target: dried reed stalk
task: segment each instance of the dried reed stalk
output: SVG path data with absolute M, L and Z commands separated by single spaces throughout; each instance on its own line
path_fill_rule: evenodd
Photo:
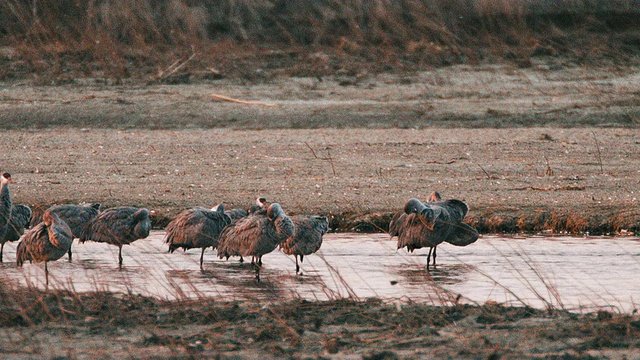
M 601 157 L 601 153 L 599 145 L 595 132 L 592 130 L 591 130 L 595 143 L 597 151 L 596 155 L 599 163 L 600 169 L 600 173 L 601 175 L 604 174 L 602 161 Z
M 259 102 L 247 101 L 228 97 L 221 95 L 215 94 L 211 94 L 212 98 L 224 101 L 241 104 L 246 105 L 255 106 L 274 107 L 278 107 L 281 105 Z

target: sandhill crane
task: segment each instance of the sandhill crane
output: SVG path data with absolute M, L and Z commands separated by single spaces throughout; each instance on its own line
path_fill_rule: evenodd
M 127 207 L 114 207 L 106 210 L 100 213 L 84 226 L 79 237 L 80 242 L 91 241 L 108 243 L 119 247 L 118 259 L 120 268 L 122 268 L 122 246 L 147 237 L 149 233 L 151 226 L 149 215 L 149 210 L 143 208 Z
M 18 241 L 24 233 L 25 229 L 29 226 L 32 214 L 31 210 L 27 205 L 18 204 L 12 207 L 10 221 L 3 229 L 0 229 L 0 262 L 3 262 L 3 248 L 6 242 Z
M 260 214 L 256 214 L 240 219 L 236 223 L 225 228 L 220 237 L 218 248 L 218 254 L 219 258 L 228 258 L 232 256 L 253 256 L 253 262 L 256 268 L 256 280 L 260 280 L 259 274 L 262 263 L 262 256 L 272 251 L 282 242 L 293 235 L 295 227 L 293 222 L 285 213 L 279 204 L 274 203 L 269 206 L 265 215 Z
M 234 223 L 238 220 L 249 215 L 255 214 L 257 213 L 266 214 L 267 206 L 268 208 L 268 203 L 264 197 L 258 197 L 253 205 L 247 210 L 236 208 L 228 210 L 225 210 L 225 214 L 230 217 L 232 223 Z M 213 211 L 217 210 L 218 205 L 212 208 Z
M 255 204 L 250 207 L 247 211 L 249 215 L 254 214 L 266 214 L 269 204 L 266 199 L 266 198 L 262 197 L 259 197 L 255 200 Z
M 61 219 L 65 221 L 72 231 L 74 238 L 79 238 L 81 232 L 86 224 L 98 215 L 101 204 L 99 203 L 95 203 L 91 204 L 81 204 L 83 205 L 65 204 L 53 205 L 46 210 L 52 213 L 56 213 Z M 72 261 L 72 250 L 70 247 L 68 254 L 69 261 Z M 38 217 L 34 217 L 32 224 L 40 222 Z
M 45 212 L 43 215 L 43 221 L 28 231 L 18 245 L 16 252 L 16 260 L 17 266 L 22 266 L 25 260 L 36 262 L 45 262 L 45 271 L 46 283 L 48 286 L 48 271 L 47 262 L 59 259 L 67 253 L 71 245 L 73 239 L 73 235 L 68 225 L 56 214 Z
M 239 220 L 248 216 L 253 215 L 261 215 L 266 216 L 267 212 L 268 203 L 264 197 L 258 197 L 255 201 L 255 203 L 246 210 L 236 208 L 228 210 L 225 210 L 225 214 L 230 217 L 231 221 L 229 225 L 233 225 Z M 240 256 L 240 263 L 244 262 L 243 256 Z M 212 210 L 216 210 L 219 205 L 211 209 Z M 252 263 L 256 259 L 252 258 Z
M 234 222 L 240 219 L 249 215 L 249 214 L 246 210 L 237 208 L 233 208 L 235 209 L 225 210 L 225 215 L 227 215 L 231 221 L 232 222 Z
M 462 222 L 468 211 L 468 206 L 462 201 L 453 199 L 444 201 L 438 201 L 423 203 L 417 199 L 410 199 L 405 205 L 404 209 L 405 217 L 397 216 L 395 224 L 390 224 L 390 235 L 398 235 L 398 249 L 405 247 L 412 253 L 415 248 L 430 247 L 427 263 L 427 269 L 429 269 L 431 250 L 444 241 L 457 246 L 465 246 L 476 241 L 479 235 L 476 229 Z M 440 199 L 439 194 L 434 193 L 430 199 Z M 433 263 L 435 266 L 435 249 L 433 255 Z
M 181 247 L 185 250 L 193 248 L 202 248 L 200 260 L 200 269 L 203 270 L 203 258 L 205 249 L 208 247 L 216 248 L 222 231 L 225 227 L 231 223 L 231 219 L 226 213 L 222 204 L 220 204 L 213 211 L 202 207 L 198 207 L 186 210 L 176 216 L 166 227 L 166 233 L 165 242 L 169 244 L 169 252 L 172 253 L 176 249 Z
M 236 208 L 228 210 L 224 209 L 224 214 L 228 216 L 232 223 L 233 223 L 239 219 L 248 216 L 248 212 L 243 209 Z M 217 211 L 220 206 L 223 206 L 223 204 L 219 204 L 210 209 L 212 211 Z
M 398 236 L 401 228 L 405 221 L 407 216 L 408 216 L 403 209 L 395 214 L 391 220 L 389 226 L 389 234 L 391 240 L 394 236 Z M 437 245 L 432 246 L 434 247 L 429 247 L 428 259 L 427 268 L 429 267 L 429 263 L 431 258 L 433 257 L 433 263 L 435 266 L 436 252 Z M 432 192 L 427 200 L 428 203 L 435 202 L 440 202 L 442 198 L 437 191 Z
M 0 177 L 0 263 L 3 259 L 3 250 L 5 242 L 13 241 L 17 241 L 24 232 L 30 221 L 31 217 L 31 209 L 25 205 L 15 205 L 13 204 L 9 188 L 9 184 L 14 182 L 9 173 L 5 172 Z
M 9 184 L 14 182 L 13 181 L 10 174 L 6 172 L 0 176 L 0 229 L 4 229 L 9 223 L 11 216 L 12 206 L 12 201 L 10 192 L 9 188 Z
M 292 216 L 291 218 L 295 226 L 294 234 L 280 244 L 280 247 L 285 254 L 294 256 L 296 263 L 296 273 L 299 273 L 300 269 L 298 262 L 298 256 L 301 262 L 303 262 L 304 256 L 314 253 L 319 249 L 322 243 L 322 236 L 329 230 L 329 223 L 327 217 L 321 216 Z

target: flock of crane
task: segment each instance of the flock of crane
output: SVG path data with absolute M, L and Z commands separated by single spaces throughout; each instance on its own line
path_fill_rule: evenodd
M 240 209 L 225 210 L 223 203 L 211 209 L 196 207 L 181 212 L 166 227 L 165 242 L 169 244 L 169 253 L 179 248 L 186 250 L 201 247 L 200 266 L 202 270 L 205 248 L 217 248 L 218 258 L 240 257 L 240 261 L 251 255 L 256 272 L 256 278 L 259 282 L 262 256 L 280 247 L 284 253 L 295 257 L 297 274 L 300 270 L 298 259 L 302 262 L 305 256 L 316 252 L 322 244 L 322 238 L 329 228 L 328 217 L 302 215 L 289 217 L 278 203 L 269 203 L 261 196 L 248 210 Z M 130 207 L 117 207 L 100 211 L 100 204 L 78 205 L 66 204 L 53 206 L 45 210 L 41 219 L 32 219 L 32 211 L 28 206 L 12 203 L 9 184 L 13 182 L 9 173 L 4 173 L 0 178 L 0 263 L 5 242 L 19 241 L 16 251 L 16 264 L 21 267 L 25 261 L 45 263 L 45 277 L 48 285 L 48 262 L 58 260 L 66 254 L 72 259 L 71 244 L 76 237 L 83 244 L 86 240 L 111 244 L 119 247 L 119 266 L 122 267 L 122 246 L 147 237 L 151 228 L 149 209 Z M 389 224 L 389 235 L 398 237 L 398 249 L 405 247 L 410 251 L 428 246 L 427 271 L 432 259 L 435 266 L 437 244 L 447 242 L 457 246 L 465 246 L 478 240 L 478 231 L 462 221 L 468 211 L 467 205 L 459 200 L 442 200 L 438 193 L 434 191 L 426 202 L 411 198 L 405 205 L 403 210 L 396 213 Z

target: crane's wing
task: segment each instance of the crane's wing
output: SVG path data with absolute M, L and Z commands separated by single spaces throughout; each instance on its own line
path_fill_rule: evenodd
M 236 223 L 225 228 L 220 237 L 218 248 L 218 254 L 220 258 L 231 256 L 246 256 L 250 255 L 255 251 L 258 240 L 262 234 L 264 228 L 267 224 L 268 220 L 266 216 L 256 215 L 240 219 Z
M 291 219 L 295 225 L 294 234 L 280 244 L 280 248 L 287 254 L 291 255 L 298 254 L 307 255 L 316 252 L 320 247 L 322 243 L 322 237 L 328 229 L 328 221 L 326 217 L 314 216 L 293 216 Z
M 435 236 L 433 224 L 426 221 L 422 215 L 413 213 L 406 216 L 404 222 L 402 223 L 400 232 L 398 236 L 397 248 L 407 247 L 409 251 L 417 248 L 428 247 L 432 247 L 437 245 L 443 241 L 439 236 Z
M 400 211 L 396 213 L 395 213 L 391 220 L 389 224 L 389 231 L 390 239 L 394 237 L 399 235 L 407 215 L 404 211 Z
M 16 261 L 18 266 L 21 266 L 23 262 L 27 260 L 31 261 L 32 259 L 33 249 L 39 247 L 44 246 L 44 241 L 42 240 L 48 237 L 47 230 L 44 223 L 40 223 L 29 230 L 23 237 L 16 249 Z
M 468 208 L 467 204 L 459 200 L 452 199 L 444 201 L 444 205 L 450 213 L 454 221 L 457 221 L 461 222 L 464 218 L 468 212 Z
M 125 207 L 117 208 L 108 209 L 101 213 L 86 224 L 81 232 L 80 239 L 82 241 L 90 240 L 98 242 L 117 243 L 128 243 L 133 227 L 138 221 L 134 215 L 139 213 L 141 209 Z M 144 217 L 144 214 L 139 215 Z
M 244 217 L 248 216 L 248 212 L 246 210 L 242 209 L 235 208 L 230 210 L 225 211 L 225 214 L 230 217 L 231 221 L 236 221 Z
M 32 216 L 32 212 L 30 208 L 25 205 L 19 204 L 13 206 L 11 214 L 11 222 L 15 225 L 25 228 L 29 225 Z
M 459 223 L 455 228 L 444 241 L 456 246 L 465 246 L 475 242 L 478 239 L 479 235 L 478 231 L 476 229 L 465 223 Z
M 52 213 L 56 213 L 60 218 L 66 222 L 73 232 L 74 236 L 78 237 L 85 225 L 99 214 L 98 209 L 93 206 L 84 206 L 68 204 L 63 205 L 57 205 L 49 208 L 48 210 Z
M 4 234 L 5 241 L 15 241 L 19 240 L 21 235 L 24 234 L 25 228 L 27 228 L 31 221 L 32 212 L 30 208 L 25 205 L 19 204 L 12 207 L 11 216 L 9 223 L 7 224 L 6 231 Z
M 232 221 L 229 217 L 223 213 L 202 208 L 194 208 L 183 212 L 177 216 L 169 224 L 166 229 L 167 233 L 165 238 L 165 242 L 176 246 L 183 245 L 187 245 L 187 247 L 203 247 L 216 246 L 222 230 Z
M 193 209 L 189 209 L 180 213 L 169 222 L 165 229 L 166 233 L 165 238 L 165 243 L 171 244 L 178 243 L 182 243 L 186 241 L 188 231 L 188 227 L 191 225 L 192 219 Z

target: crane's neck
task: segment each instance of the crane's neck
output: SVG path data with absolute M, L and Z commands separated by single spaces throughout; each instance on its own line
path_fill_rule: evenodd
M 3 181 L 0 190 L 0 225 L 5 224 L 9 220 L 11 212 L 12 203 L 11 196 L 9 190 L 9 183 Z

